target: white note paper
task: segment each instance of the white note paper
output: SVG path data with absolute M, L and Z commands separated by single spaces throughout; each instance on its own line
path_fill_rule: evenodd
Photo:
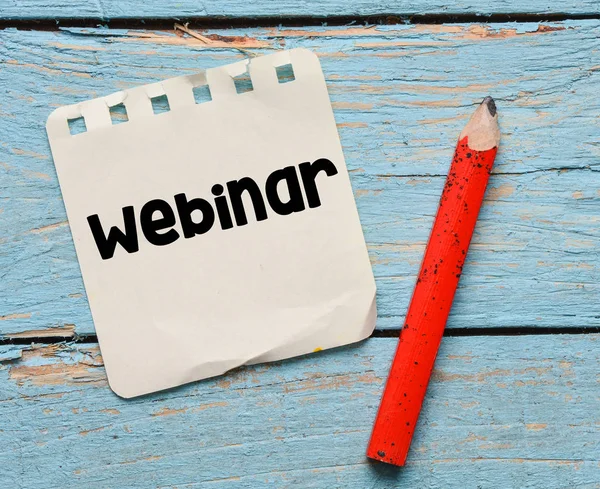
M 374 280 L 323 75 L 317 57 L 307 49 L 293 49 L 139 87 L 55 110 L 48 119 L 47 130 L 92 314 L 111 388 L 121 397 L 132 397 L 221 374 L 241 365 L 272 361 L 355 342 L 368 336 L 374 328 L 376 316 Z M 129 121 L 114 125 L 109 108 L 123 103 Z M 249 72 L 253 90 L 238 94 L 234 78 Z M 155 115 L 151 98 L 167 95 L 170 111 Z M 67 120 L 83 117 L 88 131 L 72 136 Z M 212 100 L 196 104 L 193 90 L 207 84 Z M 289 64 L 294 78 L 281 83 L 276 72 Z

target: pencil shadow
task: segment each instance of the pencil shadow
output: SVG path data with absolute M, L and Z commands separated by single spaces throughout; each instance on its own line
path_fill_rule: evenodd
M 385 485 L 379 486 L 379 483 L 397 483 L 401 479 L 404 467 L 401 467 L 376 461 L 371 459 L 367 459 L 368 461 L 367 467 L 374 480 L 378 481 L 378 487 L 389 487 Z

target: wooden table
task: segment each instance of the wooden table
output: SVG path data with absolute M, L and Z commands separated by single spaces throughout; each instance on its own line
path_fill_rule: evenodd
M 0 488 L 9 488 L 328 488 L 600 488 L 600 284 L 600 7 L 597 0 L 446 1 L 446 6 L 427 0 L 264 2 L 175 0 L 153 4 L 139 0 L 104 0 L 73 3 L 50 0 L 0 0 L 0 97 Z M 223 377 L 128 401 L 116 397 L 108 387 L 43 125 L 54 107 L 240 59 L 244 50 L 259 53 L 302 46 L 318 52 L 325 73 L 378 286 L 379 321 L 375 337 L 357 345 L 284 362 L 242 369 Z M 474 105 L 489 93 L 497 100 L 504 138 L 406 468 L 400 470 L 365 460 L 364 451 L 456 139 Z M 210 42 L 174 34 L 173 19 L 188 19 Z M 410 16 L 415 24 L 403 25 L 399 20 Z M 202 165 L 202 153 L 189 154 Z M 385 19 L 390 25 L 370 25 Z

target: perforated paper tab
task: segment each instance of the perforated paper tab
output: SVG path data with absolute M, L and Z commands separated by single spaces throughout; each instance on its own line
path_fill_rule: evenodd
M 216 68 L 195 75 L 178 77 L 58 109 L 48 118 L 47 129 L 87 294 L 111 388 L 122 397 L 135 396 L 223 373 L 240 365 L 272 361 L 358 341 L 370 335 L 376 318 L 374 281 L 324 78 L 316 55 L 297 48 Z M 198 93 L 211 100 L 198 103 Z

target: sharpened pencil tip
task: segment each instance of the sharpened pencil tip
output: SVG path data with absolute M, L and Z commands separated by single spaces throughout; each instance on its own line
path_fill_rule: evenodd
M 459 136 L 459 141 L 468 136 L 468 144 L 471 149 L 479 151 L 484 151 L 498 146 L 500 141 L 500 132 L 498 122 L 499 115 L 493 98 L 488 96 L 479 104 Z
M 486 104 L 488 110 L 492 117 L 496 115 L 497 109 L 495 103 L 495 102 L 492 97 L 488 96 L 486 97 L 485 97 L 482 103 L 482 104 Z

